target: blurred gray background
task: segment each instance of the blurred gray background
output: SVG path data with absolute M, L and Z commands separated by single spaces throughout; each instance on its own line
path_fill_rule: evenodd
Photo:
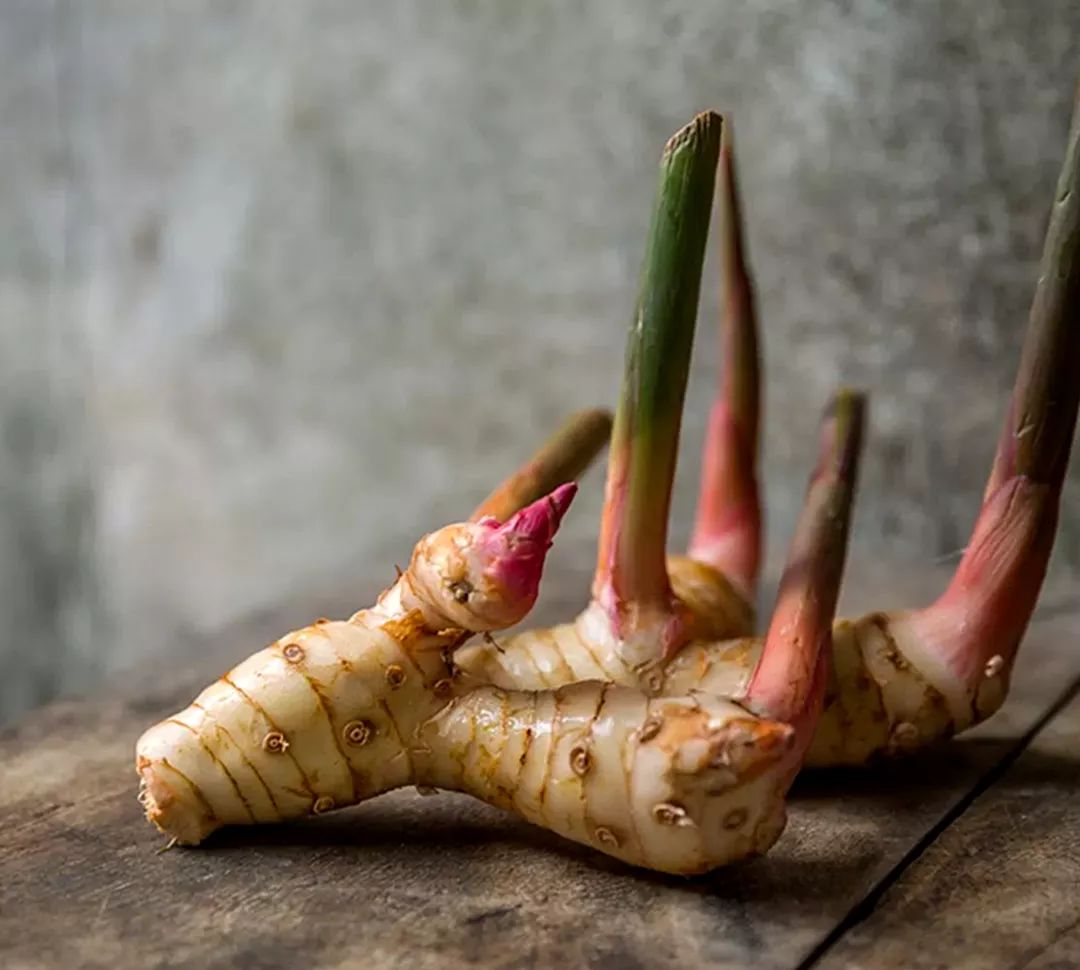
M 547 0 L 184 2 L 5 0 L 0 9 L 0 586 L 0 722 L 59 693 L 89 689 L 143 658 L 158 659 L 165 679 L 186 638 L 305 592 L 357 585 L 365 596 L 421 532 L 462 515 L 571 408 L 614 401 L 659 152 L 666 137 L 702 107 L 733 111 L 766 338 L 766 471 L 771 548 L 783 545 L 804 485 L 818 410 L 838 380 L 872 387 L 872 427 L 852 563 L 904 559 L 915 567 L 957 552 L 972 521 L 1013 372 L 1080 64 L 1080 5 L 1073 0 L 813 0 Z M 715 355 L 716 261 L 708 267 L 676 504 L 676 539 L 685 538 Z M 589 569 L 602 476 L 594 474 L 564 532 L 553 567 Z M 1080 563 L 1080 512 L 1075 485 L 1067 494 L 1058 568 Z

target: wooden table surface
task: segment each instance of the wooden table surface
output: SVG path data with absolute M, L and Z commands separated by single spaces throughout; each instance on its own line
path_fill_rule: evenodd
M 349 810 L 303 822 L 219 833 L 205 847 L 158 852 L 164 839 L 141 819 L 133 767 L 133 741 L 146 726 L 173 711 L 232 662 L 315 615 L 346 615 L 363 596 L 316 598 L 255 618 L 205 642 L 177 645 L 173 657 L 129 676 L 108 695 L 49 706 L 0 734 L 0 968 L 77 967 L 130 968 L 513 967 L 708 968 L 889 967 L 1063 968 L 1080 966 L 1080 592 L 1074 582 L 1050 585 L 1026 640 L 1008 704 L 988 724 L 932 753 L 863 771 L 814 773 L 801 778 L 793 795 L 789 828 L 769 856 L 690 881 L 636 871 L 462 796 L 401 791 Z M 944 581 L 940 570 L 894 570 L 857 563 L 849 570 L 848 609 L 916 603 Z M 570 613 L 585 576 L 564 576 L 549 585 L 538 620 Z M 371 594 L 377 579 L 356 589 Z

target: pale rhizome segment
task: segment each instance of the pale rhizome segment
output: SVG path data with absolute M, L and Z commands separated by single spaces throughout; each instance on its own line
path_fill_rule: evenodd
M 831 626 L 842 575 L 861 439 L 863 402 L 860 395 L 842 391 L 825 414 L 818 461 L 792 546 L 760 664 L 749 689 L 736 698 L 696 689 L 654 695 L 643 688 L 590 679 L 551 690 L 511 690 L 479 683 L 424 725 L 425 770 L 436 785 L 466 791 L 558 833 L 636 865 L 678 874 L 700 873 L 768 850 L 784 830 L 786 793 L 800 766 L 822 704 Z
M 454 675 L 451 651 L 474 633 L 503 629 L 523 620 L 535 602 L 546 554 L 577 487 L 567 483 L 500 523 L 491 518 L 448 526 L 420 539 L 407 568 L 373 606 L 344 621 L 321 620 L 288 634 L 250 657 L 204 690 L 188 707 L 146 731 L 136 745 L 142 799 L 148 818 L 180 843 L 195 844 L 221 825 L 273 821 L 322 813 L 406 784 L 419 783 L 413 751 L 420 724 L 438 713 L 461 688 Z

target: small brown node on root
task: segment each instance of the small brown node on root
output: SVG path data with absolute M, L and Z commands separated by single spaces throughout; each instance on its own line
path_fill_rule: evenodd
M 304 658 L 304 650 L 298 643 L 289 643 L 283 647 L 283 654 L 286 660 L 293 664 L 300 663 Z
M 289 749 L 289 743 L 283 734 L 278 731 L 271 731 L 263 738 L 262 745 L 263 749 L 268 752 L 274 754 L 283 754 Z
M 334 809 L 335 805 L 334 797 L 328 795 L 324 795 L 317 798 L 312 805 L 312 813 L 318 815 L 328 812 Z
M 403 685 L 406 679 L 406 674 L 404 668 L 398 664 L 389 664 L 385 671 L 385 678 L 389 686 L 393 689 L 397 689 Z
M 694 824 L 688 815 L 684 807 L 675 803 L 657 803 L 652 810 L 653 817 L 659 824 L 667 826 L 686 826 Z
M 589 771 L 592 761 L 590 753 L 586 747 L 580 745 L 574 747 L 570 753 L 570 765 L 573 772 L 581 778 Z
M 449 589 L 455 601 L 459 604 L 463 605 L 467 603 L 474 588 L 472 583 L 465 579 L 460 579 L 450 584 Z
M 453 681 L 449 678 L 442 678 L 434 683 L 432 689 L 437 697 L 444 698 L 450 695 L 453 691 Z
M 603 826 L 597 826 L 594 831 L 594 838 L 600 843 L 611 848 L 620 848 L 620 841 L 618 836 L 611 828 Z
M 375 731 L 374 725 L 369 721 L 361 719 L 349 721 L 342 730 L 344 741 L 349 745 L 359 747 L 368 743 L 374 735 Z

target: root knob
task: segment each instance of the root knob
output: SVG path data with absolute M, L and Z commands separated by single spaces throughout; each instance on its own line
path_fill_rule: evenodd
M 470 596 L 473 591 L 473 585 L 467 580 L 462 579 L 450 584 L 449 588 L 454 600 L 459 604 L 463 605 L 467 604 Z
M 262 746 L 265 751 L 274 754 L 284 754 L 289 749 L 289 743 L 283 734 L 278 731 L 270 731 L 264 738 L 262 742 Z
M 579 745 L 575 747 L 571 750 L 569 759 L 571 768 L 574 773 L 582 778 L 588 771 L 591 765 L 591 757 L 587 748 Z
M 350 745 L 359 747 L 369 743 L 375 732 L 374 724 L 365 720 L 352 720 L 345 725 L 342 732 L 345 742 Z
M 613 830 L 604 826 L 597 826 L 594 831 L 594 838 L 601 844 L 611 848 L 620 848 L 620 840 Z
M 655 821 L 662 825 L 671 826 L 689 826 L 694 824 L 683 806 L 673 803 L 659 803 L 653 807 L 652 812 Z

